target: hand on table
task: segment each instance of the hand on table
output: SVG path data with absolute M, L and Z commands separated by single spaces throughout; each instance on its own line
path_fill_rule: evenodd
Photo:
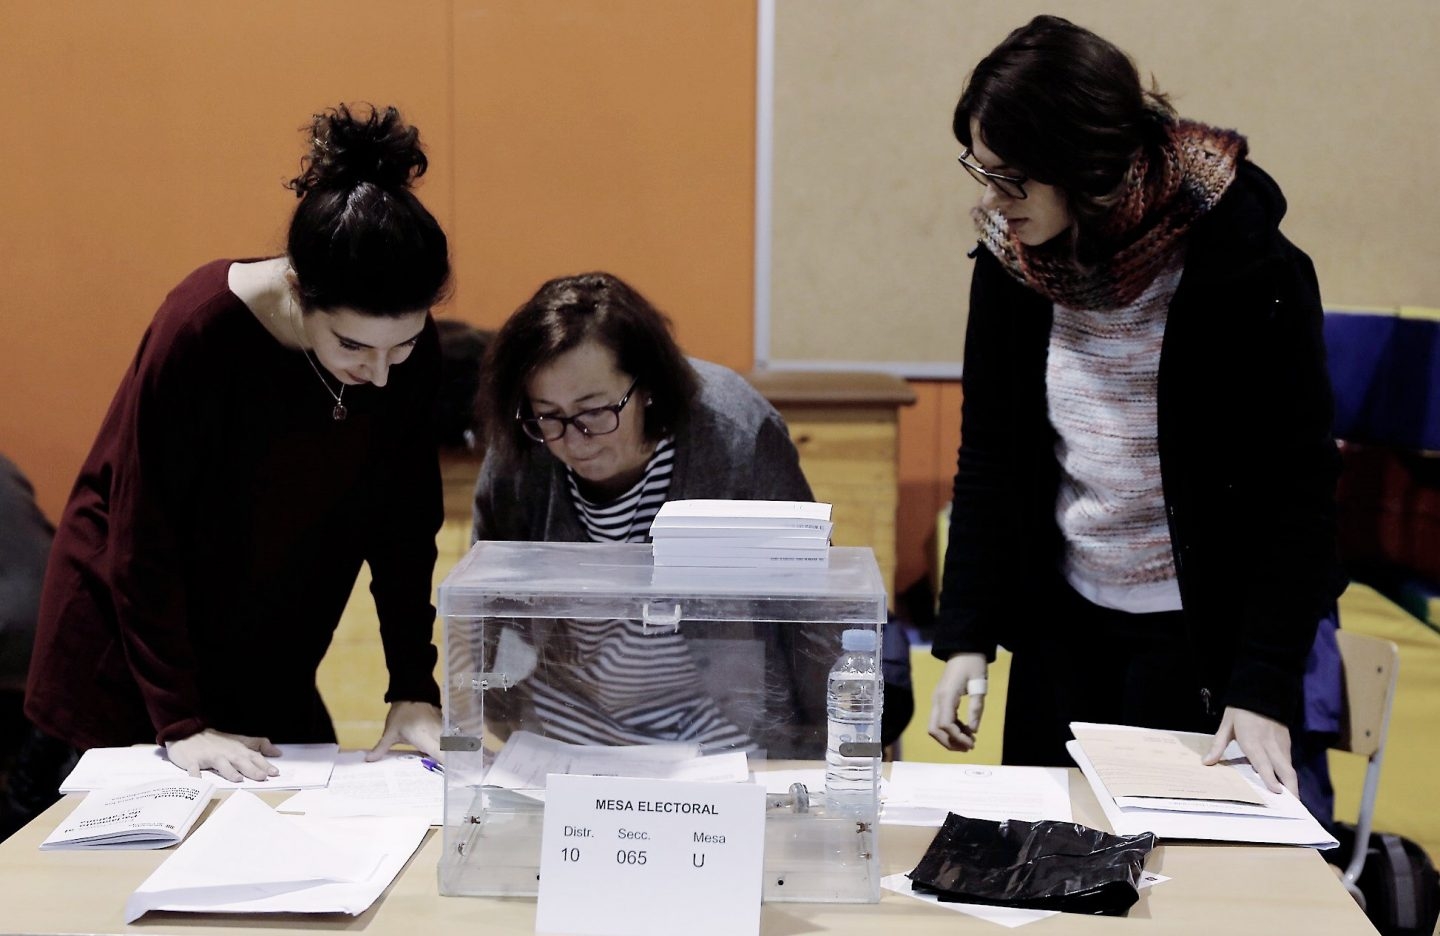
M 382 737 L 366 756 L 367 761 L 379 760 L 396 744 L 406 743 L 439 762 L 444 762 L 440 749 L 441 713 L 439 708 L 428 703 L 415 701 L 393 702 L 388 713 Z
M 195 777 L 203 770 L 213 770 L 226 780 L 238 782 L 244 779 L 259 781 L 278 775 L 279 770 L 265 758 L 280 756 L 281 752 L 269 739 L 227 733 L 211 729 L 206 729 L 182 739 L 166 742 L 165 746 L 169 760 Z
M 1298 796 L 1298 782 L 1291 758 L 1291 738 L 1289 728 L 1278 721 L 1245 709 L 1227 706 L 1213 745 L 1203 762 L 1207 765 L 1217 764 L 1222 758 L 1223 752 L 1231 739 L 1235 740 L 1246 758 L 1269 790 L 1278 794 L 1283 788 Z
M 983 653 L 959 653 L 948 660 L 933 693 L 928 733 L 939 743 L 948 749 L 961 752 L 973 749 L 983 713 L 986 690 L 987 659 Z M 968 718 L 966 724 L 958 721 L 958 712 L 961 696 L 969 696 Z

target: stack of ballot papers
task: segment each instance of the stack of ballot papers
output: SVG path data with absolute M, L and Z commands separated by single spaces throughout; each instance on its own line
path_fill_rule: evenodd
M 829 557 L 829 539 L 832 527 L 830 504 L 784 501 L 715 500 L 682 500 L 663 503 L 651 527 L 655 566 L 672 567 L 791 568 L 826 568 Z
M 114 748 L 93 748 L 84 752 L 76 766 L 60 785 L 59 792 L 66 794 L 187 777 L 186 771 L 171 762 L 162 746 L 133 746 Z M 328 784 L 338 751 L 337 743 L 276 745 L 282 754 L 268 759 L 279 771 L 279 775 L 260 781 L 245 780 L 230 781 L 209 770 L 203 772 L 203 776 L 214 783 L 216 790 L 255 789 L 281 790 L 323 788 Z
M 280 815 L 251 793 L 239 790 L 230 794 L 168 859 L 128 898 L 123 919 L 128 925 L 150 910 L 215 913 L 362 913 L 383 893 L 421 843 L 429 827 L 426 819 L 413 817 L 336 818 Z
M 1153 832 L 1160 838 L 1302 845 L 1326 849 L 1338 844 L 1291 792 L 1270 793 L 1234 742 L 1226 749 L 1222 763 L 1208 767 L 1201 761 L 1213 742 L 1211 735 L 1076 722 L 1070 726 L 1076 740 L 1067 743 L 1067 749 L 1090 784 L 1114 832 L 1123 835 Z
M 41 844 L 41 849 L 94 848 L 162 848 L 174 845 L 183 840 L 211 798 L 216 786 L 208 780 L 182 776 L 175 779 L 93 791 L 63 820 Z

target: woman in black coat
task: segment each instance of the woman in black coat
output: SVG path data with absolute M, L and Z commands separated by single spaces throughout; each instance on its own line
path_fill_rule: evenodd
M 1214 732 L 1210 762 L 1234 739 L 1272 789 L 1297 786 L 1290 762 L 1290 727 L 1299 718 L 1301 676 L 1317 623 L 1344 585 L 1335 558 L 1334 485 L 1338 466 L 1321 332 L 1322 309 L 1312 263 L 1278 231 L 1286 202 L 1272 178 L 1247 160 L 1248 144 L 1240 134 L 1177 118 L 1162 95 L 1143 89 L 1133 63 L 1111 43 L 1063 19 L 1044 15 L 1015 31 L 974 69 L 954 114 L 963 168 L 986 188 L 974 213 L 979 231 L 965 352 L 963 431 L 934 653 L 947 663 L 934 697 L 929 733 L 949 749 L 968 750 L 980 725 L 986 669 L 999 643 L 1014 652 L 1004 738 L 1006 763 L 1064 765 L 1071 720 Z M 957 708 L 971 695 L 964 723 Z

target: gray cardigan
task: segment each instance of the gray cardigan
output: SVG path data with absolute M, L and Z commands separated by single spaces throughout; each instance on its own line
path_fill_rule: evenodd
M 828 670 L 840 653 L 838 628 L 781 625 L 760 621 L 718 625 L 712 622 L 688 634 L 706 691 L 730 718 L 773 757 L 821 757 L 825 742 L 825 693 Z M 701 386 L 688 420 L 674 435 L 674 465 L 667 500 L 700 499 L 814 500 L 782 418 L 761 394 L 735 372 L 713 363 L 691 359 Z M 538 443 L 523 454 L 519 466 L 510 474 L 491 457 L 485 460 L 476 486 L 473 539 L 585 543 L 589 538 L 570 501 L 565 466 Z M 487 721 L 495 729 L 540 728 L 525 701 L 524 682 L 487 703 Z M 756 672 L 763 667 L 764 685 L 757 685 Z M 489 714 L 504 709 L 498 720 Z

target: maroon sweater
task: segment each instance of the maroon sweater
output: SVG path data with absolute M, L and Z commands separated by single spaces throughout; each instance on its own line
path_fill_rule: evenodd
M 179 739 L 207 727 L 291 742 L 334 740 L 334 730 L 315 685 L 315 675 L 364 561 L 370 565 L 389 679 L 386 701 L 419 700 L 438 704 L 430 590 L 443 507 L 437 455 L 430 419 L 439 366 L 438 338 L 432 321 L 409 359 L 392 370 L 387 387 L 352 386 L 345 393 L 348 420 L 332 420 L 333 402 L 301 352 L 281 346 L 226 285 L 230 260 L 202 266 L 169 294 L 140 343 L 85 462 L 57 530 L 43 592 L 24 711 L 40 729 L 79 748 Z

